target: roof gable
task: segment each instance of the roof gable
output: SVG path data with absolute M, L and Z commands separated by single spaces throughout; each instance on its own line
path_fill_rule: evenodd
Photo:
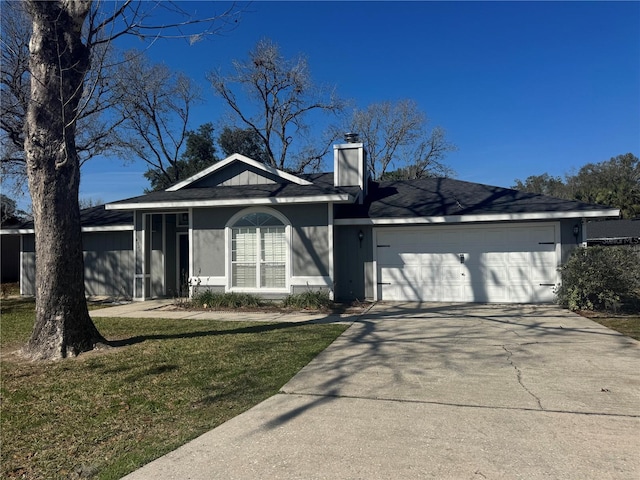
M 276 183 L 291 183 L 299 185 L 311 185 L 311 182 L 299 177 L 277 169 L 239 154 L 234 154 L 218 162 L 208 168 L 169 188 L 165 191 L 177 191 L 189 187 L 193 188 L 234 185 L 250 185 Z

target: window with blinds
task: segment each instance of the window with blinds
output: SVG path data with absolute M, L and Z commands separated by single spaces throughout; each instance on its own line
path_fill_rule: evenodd
M 265 213 L 251 213 L 238 220 L 232 228 L 231 243 L 231 262 L 232 288 L 250 288 L 281 289 L 286 287 L 286 253 L 287 245 L 285 231 L 285 227 L 280 220 L 273 216 Z

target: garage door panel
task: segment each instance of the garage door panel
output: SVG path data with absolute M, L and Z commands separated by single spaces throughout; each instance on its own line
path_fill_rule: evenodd
M 450 286 L 443 285 L 441 291 L 440 290 L 441 295 L 440 296 L 441 300 L 436 301 L 450 302 L 454 302 L 469 301 L 467 300 L 461 300 L 464 296 L 464 287 L 460 285 L 456 286 L 448 285 Z
M 377 244 L 384 246 L 377 249 L 378 281 L 384 284 L 379 289 L 380 298 L 390 300 L 505 302 L 553 301 L 553 285 L 557 277 L 556 224 L 493 227 L 467 226 L 445 227 L 436 226 L 387 228 L 381 227 L 376 230 Z M 464 262 L 460 262 L 460 254 L 464 254 Z
M 402 284 L 409 282 L 418 282 L 420 279 L 420 267 L 410 267 L 406 266 L 403 268 L 399 267 L 383 268 L 381 270 L 381 282 L 385 283 Z
M 508 282 L 514 284 L 518 284 L 518 285 L 530 282 L 531 270 L 528 265 L 513 265 L 508 267 Z
M 499 266 L 493 266 L 490 268 L 483 268 L 482 275 L 485 282 L 494 285 L 507 285 L 509 282 L 509 271 L 507 265 L 501 265 Z
M 456 285 L 460 283 L 462 279 L 461 278 L 462 273 L 459 265 L 450 266 L 448 265 L 443 265 L 440 270 L 441 274 L 440 280 L 441 280 L 443 284 L 450 285 Z
M 494 252 L 482 252 L 479 256 L 479 262 L 485 265 L 503 265 L 507 263 L 505 257 L 504 251 L 499 252 L 498 251 Z

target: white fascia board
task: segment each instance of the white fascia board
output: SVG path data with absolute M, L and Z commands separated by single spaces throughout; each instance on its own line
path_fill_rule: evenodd
M 1 229 L 0 231 L 0 235 L 13 235 L 28 234 L 32 234 L 34 233 L 34 229 Z
M 239 161 L 270 174 L 300 185 L 312 185 L 312 183 L 296 176 L 267 165 L 237 153 L 230 156 L 225 159 L 215 163 L 206 169 L 171 187 L 165 191 L 176 191 L 198 180 L 207 176 L 212 173 L 225 167 L 235 161 Z
M 102 232 L 125 231 L 133 231 L 134 229 L 133 223 L 130 225 L 106 226 L 86 227 L 82 227 L 82 232 Z
M 329 194 L 328 195 L 308 196 L 294 197 L 242 199 L 219 199 L 174 201 L 122 204 L 107 204 L 105 209 L 116 210 L 149 209 L 167 209 L 191 207 L 209 207 L 232 206 L 248 206 L 261 205 L 284 204 L 311 203 L 323 203 L 327 202 L 342 203 L 353 203 L 354 199 L 350 194 Z
M 582 211 L 560 212 L 541 212 L 525 213 L 503 214 L 489 214 L 467 215 L 422 217 L 400 218 L 385 218 L 373 219 L 367 218 L 345 219 L 337 219 L 333 222 L 337 225 L 397 225 L 420 224 L 458 223 L 481 222 L 512 221 L 539 220 L 557 220 L 571 218 L 589 218 L 618 217 L 620 212 L 619 209 L 608 209 L 606 210 Z
M 114 226 L 106 226 L 86 227 L 82 227 L 80 231 L 89 233 L 92 232 L 104 232 L 127 231 L 133 231 L 134 228 L 133 225 L 118 225 Z M 0 234 L 4 235 L 13 234 L 34 234 L 36 230 L 32 229 L 16 229 L 12 230 L 1 230 Z

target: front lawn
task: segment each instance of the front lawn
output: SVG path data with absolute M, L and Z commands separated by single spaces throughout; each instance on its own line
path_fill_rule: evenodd
M 49 363 L 28 363 L 12 352 L 27 340 L 33 323 L 33 302 L 20 299 L 2 300 L 0 343 L 2 349 L 1 416 L 2 448 L 0 478 L 87 478 L 116 479 L 237 415 L 272 395 L 297 372 L 348 327 L 336 324 L 312 325 L 245 323 L 198 320 L 127 319 L 104 318 L 96 319 L 97 328 L 110 340 L 120 340 L 121 346 L 105 351 L 84 354 L 77 358 Z
M 625 335 L 640 341 L 640 314 L 614 314 L 603 312 L 585 312 L 583 311 L 578 313 L 602 325 L 619 332 Z

